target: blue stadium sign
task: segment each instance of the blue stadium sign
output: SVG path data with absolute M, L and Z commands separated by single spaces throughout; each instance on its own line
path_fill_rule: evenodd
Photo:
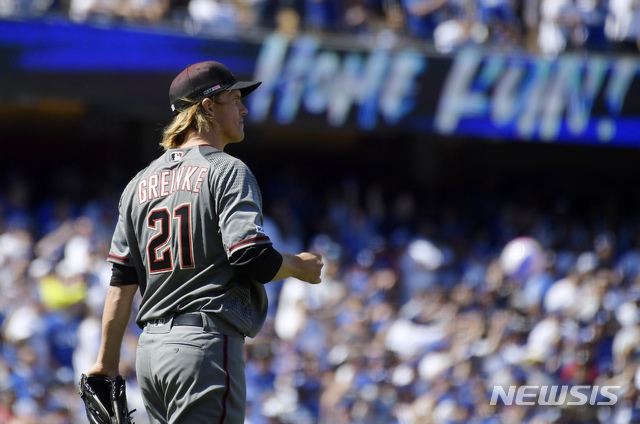
M 451 56 L 433 55 L 411 48 L 349 48 L 323 44 L 321 39 L 305 35 L 291 40 L 274 34 L 257 40 L 196 37 L 176 32 L 143 30 L 121 26 L 105 28 L 57 21 L 0 21 L 0 101 L 8 105 L 16 98 L 40 96 L 73 98 L 87 105 L 97 102 L 103 105 L 117 102 L 122 113 L 145 111 L 163 122 L 169 113 L 165 93 L 171 80 L 186 64 L 215 59 L 227 64 L 238 77 L 260 79 L 264 86 L 249 98 L 250 117 L 256 125 L 288 126 L 316 130 L 406 133 L 509 140 L 640 147 L 640 77 L 640 59 L 632 56 L 567 53 L 552 59 L 521 52 L 503 52 L 477 47 L 464 49 Z

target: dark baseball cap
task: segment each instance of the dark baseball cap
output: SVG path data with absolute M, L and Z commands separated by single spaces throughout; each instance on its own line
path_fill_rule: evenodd
M 169 93 L 171 108 L 175 116 L 181 111 L 207 97 L 223 91 L 240 90 L 242 98 L 246 96 L 255 90 L 262 83 L 255 81 L 238 81 L 228 68 L 219 62 L 211 61 L 207 61 L 190 65 L 177 76 L 171 84 Z

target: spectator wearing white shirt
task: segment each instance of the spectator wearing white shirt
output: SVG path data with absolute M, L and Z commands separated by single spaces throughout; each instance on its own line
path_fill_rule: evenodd
M 610 12 L 605 25 L 605 32 L 612 41 L 617 50 L 630 51 L 638 51 L 640 40 L 640 0 L 609 0 L 609 6 Z

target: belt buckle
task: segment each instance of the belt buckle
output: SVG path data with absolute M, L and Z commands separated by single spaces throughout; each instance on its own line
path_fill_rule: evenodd
M 164 318 L 160 318 L 158 319 L 154 319 L 153 322 L 153 326 L 156 327 L 163 327 L 165 324 L 165 320 Z

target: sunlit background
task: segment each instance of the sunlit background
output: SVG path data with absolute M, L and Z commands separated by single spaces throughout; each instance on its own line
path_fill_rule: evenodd
M 246 342 L 247 424 L 640 423 L 640 312 L 640 3 L 625 0 L 0 0 L 0 301 L 0 424 L 71 424 L 88 422 L 76 388 L 80 373 L 86 372 L 98 353 L 102 307 L 111 272 L 106 260 L 122 188 L 137 172 L 160 153 L 161 130 L 171 119 L 167 90 L 174 76 L 188 65 L 205 60 L 220 60 L 240 78 L 264 81 L 247 100 L 246 140 L 227 149 L 250 166 L 260 183 L 265 205 L 265 229 L 280 251 L 312 250 L 322 253 L 326 265 L 321 286 L 311 286 L 293 279 L 267 284 L 271 310 L 262 333 Z M 148 424 L 133 369 L 139 328 L 132 322 L 124 339 L 121 366 L 136 424 Z M 580 389 L 583 396 L 537 397 L 537 387 Z M 517 405 L 502 394 L 533 385 L 530 405 Z

